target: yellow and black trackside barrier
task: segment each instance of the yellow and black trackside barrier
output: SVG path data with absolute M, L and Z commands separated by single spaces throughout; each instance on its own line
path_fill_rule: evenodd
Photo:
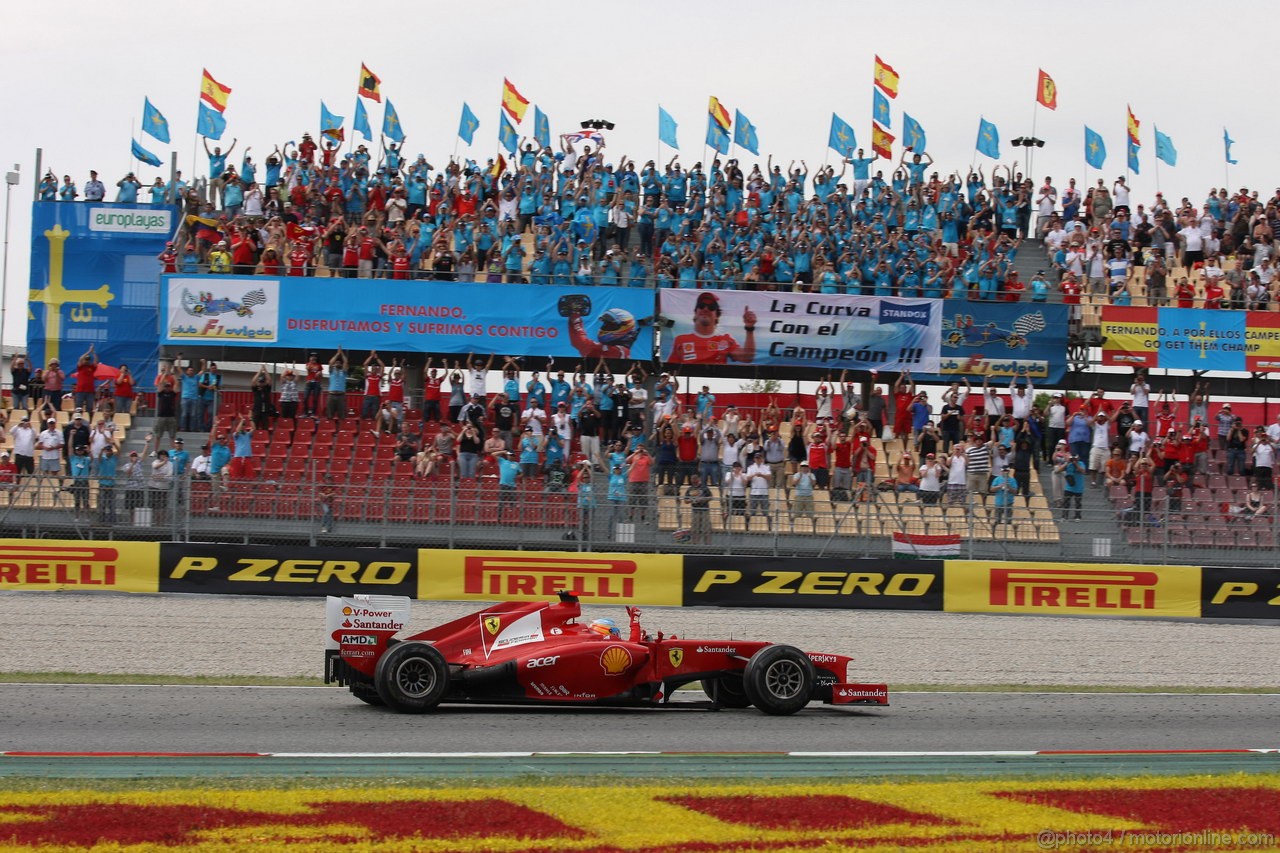
M 541 600 L 561 590 L 575 590 L 586 603 L 779 608 L 813 608 L 1126 617 L 1260 619 L 1280 619 L 1280 569 L 1000 561 L 742 557 L 496 550 L 264 546 L 64 540 L 0 540 L 0 590 L 52 590 L 314 596 L 368 593 L 404 595 L 424 600 Z

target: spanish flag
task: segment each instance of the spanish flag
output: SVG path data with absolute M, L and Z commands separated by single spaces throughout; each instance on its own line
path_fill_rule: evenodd
M 528 108 L 529 102 L 514 86 L 508 79 L 504 78 L 502 97 L 502 106 L 509 116 L 518 123 L 522 122 L 523 118 Z
M 892 159 L 892 146 L 896 138 L 873 122 L 872 127 L 872 146 L 873 150 L 877 156 L 887 159 Z
M 225 111 L 231 90 L 232 89 L 216 81 L 207 70 L 203 70 L 200 95 L 201 100 L 220 113 Z
M 897 72 L 877 55 L 874 64 L 874 83 L 887 95 L 891 98 L 897 98 L 899 83 L 899 76 Z
M 362 63 L 360 75 L 358 83 L 358 96 L 364 97 L 381 103 L 380 84 L 380 78 L 366 67 L 366 65 Z
M 1037 102 L 1041 105 L 1052 110 L 1056 110 L 1057 102 L 1056 104 L 1057 91 L 1055 82 L 1047 73 L 1040 69 L 1039 72 L 1037 90 Z
M 711 96 L 709 102 L 709 114 L 712 120 L 723 130 L 727 132 L 731 126 L 731 121 L 729 113 L 726 107 L 718 101 L 717 97 Z
M 1127 126 L 1128 136 L 1131 142 L 1135 145 L 1140 145 L 1139 133 L 1140 123 L 1133 114 L 1131 107 L 1127 107 Z

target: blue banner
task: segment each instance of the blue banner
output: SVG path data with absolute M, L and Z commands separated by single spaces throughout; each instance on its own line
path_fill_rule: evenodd
M 31 261 L 28 324 L 28 353 L 35 366 L 57 357 L 67 367 L 93 344 L 101 362 L 115 367 L 126 363 L 141 383 L 156 373 L 158 287 L 160 264 L 157 258 L 177 228 L 177 210 L 171 207 L 85 202 L 81 203 L 35 202 L 32 209 Z
M 828 369 L 909 370 L 913 373 L 935 373 L 939 363 L 939 338 L 942 300 L 927 300 L 793 293 L 664 289 L 660 295 L 661 315 L 673 325 L 662 333 L 661 359 L 672 364 L 746 364 L 814 367 Z
M 163 275 L 161 290 L 162 344 L 332 349 L 457 353 L 494 353 L 579 358 L 650 358 L 654 347 L 652 290 L 638 288 L 541 286 L 373 279 L 196 275 Z
M 950 382 L 962 376 L 1024 377 L 1043 382 L 1059 382 L 1065 373 L 1068 326 L 1068 307 L 1060 304 L 1028 303 L 986 303 L 944 299 L 942 303 L 942 332 L 941 361 L 936 378 Z M 932 378 L 920 373 L 918 379 Z

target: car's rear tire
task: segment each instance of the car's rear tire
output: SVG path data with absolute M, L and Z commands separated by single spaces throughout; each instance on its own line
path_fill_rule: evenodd
M 406 642 L 394 645 L 379 659 L 375 672 L 374 684 L 378 695 L 387 706 L 401 713 L 421 713 L 434 709 L 441 701 L 448 689 L 448 667 L 442 654 L 431 644 L 420 642 Z
M 804 708 L 810 702 L 816 679 L 815 668 L 807 655 L 795 647 L 786 645 L 771 645 L 761 649 L 751 657 L 744 670 L 742 680 L 745 693 L 752 705 L 768 715 L 791 715 Z
M 742 677 L 738 675 L 727 675 L 716 678 L 702 680 L 701 685 L 707 696 L 719 706 L 737 709 L 744 709 L 750 707 L 752 703 L 745 691 Z
M 350 692 L 358 699 L 368 704 L 375 706 L 383 706 L 384 703 L 373 684 L 363 681 L 351 682 L 349 686 Z

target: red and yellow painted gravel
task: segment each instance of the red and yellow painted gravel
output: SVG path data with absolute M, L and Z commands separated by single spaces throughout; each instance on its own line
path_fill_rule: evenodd
M 148 851 L 386 851 L 390 853 L 520 853 L 524 851 L 575 851 L 579 853 L 707 853 L 714 851 L 884 851 L 908 849 L 953 851 L 1113 849 L 1124 850 L 1280 850 L 1280 776 L 1240 775 L 1045 780 L 1011 780 L 773 784 L 628 784 L 597 776 L 571 786 L 562 783 L 440 788 L 214 789 L 108 792 L 77 789 L 0 793 L 0 851 L 98 850 L 125 853 Z

